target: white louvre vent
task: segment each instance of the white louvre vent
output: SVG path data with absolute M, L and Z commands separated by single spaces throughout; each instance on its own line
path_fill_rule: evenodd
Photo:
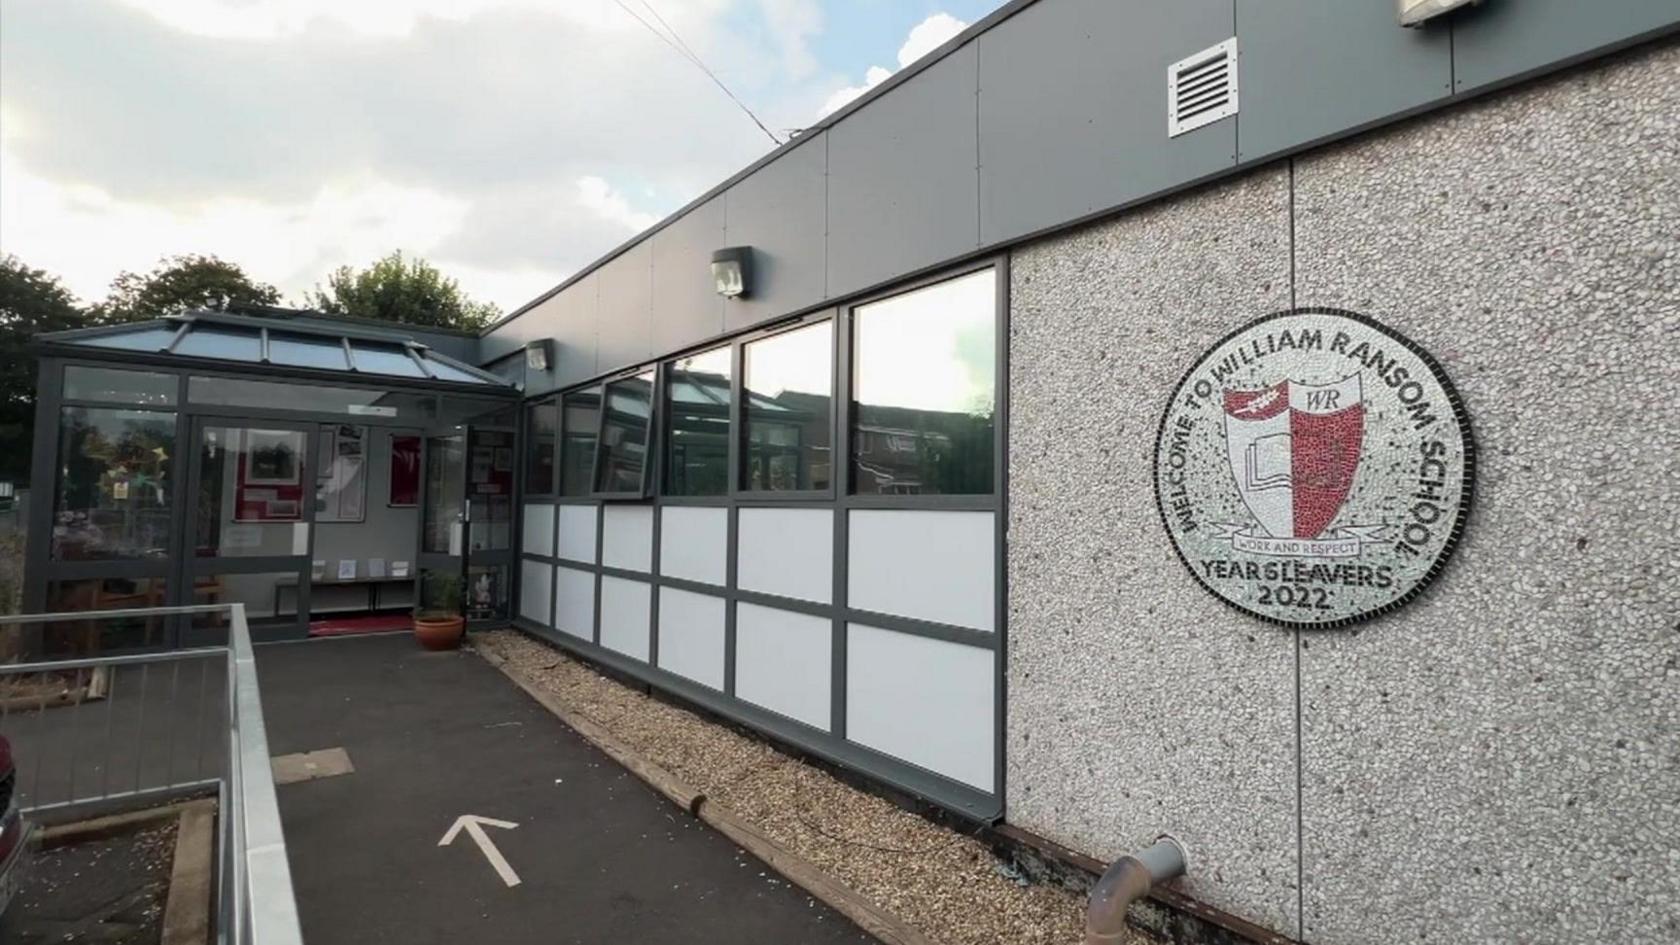
M 1172 64 L 1168 74 L 1168 137 L 1175 137 L 1237 113 L 1238 106 L 1237 41 L 1234 37 Z

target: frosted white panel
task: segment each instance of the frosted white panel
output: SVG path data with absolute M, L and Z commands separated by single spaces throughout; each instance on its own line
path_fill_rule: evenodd
M 523 515 L 522 542 L 523 552 L 552 557 L 554 542 L 554 505 L 545 503 L 533 503 L 525 505 Z
M 604 505 L 602 564 L 609 567 L 646 572 L 652 569 L 653 506 L 645 505 Z
M 848 599 L 849 607 L 990 631 L 994 629 L 995 548 L 994 521 L 992 512 L 900 510 L 853 510 L 849 520 Z
M 697 507 L 665 507 L 662 511 L 660 535 L 660 573 L 665 576 L 718 585 L 726 584 L 728 511 L 723 508 Z
M 736 612 L 736 644 L 735 693 L 738 698 L 826 730 L 830 728 L 831 701 L 832 624 L 831 620 L 739 602 Z
M 651 585 L 642 582 L 603 576 L 601 584 L 601 645 L 608 648 L 644 661 L 649 658 Z
M 994 654 L 988 650 L 861 625 L 848 625 L 846 727 L 848 739 L 986 791 L 994 791 Z
M 521 562 L 521 572 L 519 613 L 523 617 L 545 626 L 549 625 L 550 609 L 553 598 L 552 591 L 552 565 L 527 560 Z
M 591 564 L 595 562 L 596 542 L 596 526 L 598 507 L 579 505 L 559 505 L 558 545 L 557 557 Z
M 555 628 L 559 630 L 586 640 L 593 640 L 595 576 L 591 573 L 559 566 L 555 572 Z
M 660 588 L 660 596 L 657 664 L 664 669 L 719 690 L 724 686 L 725 649 L 725 601 L 721 598 L 670 588 Z
M 833 586 L 833 512 L 825 509 L 742 508 L 738 514 L 738 586 L 744 589 L 822 603 L 831 603 Z

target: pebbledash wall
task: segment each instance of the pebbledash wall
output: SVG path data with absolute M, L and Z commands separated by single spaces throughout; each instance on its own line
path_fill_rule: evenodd
M 678 375 L 676 358 L 728 345 L 734 394 L 729 464 L 739 470 L 745 345 L 796 325 L 832 324 L 834 467 L 828 488 L 781 498 L 730 489 L 713 497 L 550 495 L 524 485 L 519 627 L 971 818 L 1000 819 L 1105 861 L 1170 831 L 1191 851 L 1185 894 L 1293 938 L 1328 945 L 1405 941 L 1668 942 L 1680 936 L 1680 361 L 1680 41 L 1680 9 L 1663 0 L 1490 0 L 1416 32 L 1398 28 L 1389 0 L 1189 0 L 1171 5 L 1103 0 L 1014 0 L 925 60 L 520 310 L 481 339 L 480 361 L 516 373 L 522 344 L 555 340 L 550 370 L 524 376 L 528 402 L 591 405 L 600 385 L 659 365 L 661 386 Z M 1476 443 L 1475 499 L 1461 542 L 1437 580 L 1400 610 L 1338 629 L 1287 630 L 1227 607 L 1181 564 L 1156 505 L 1155 437 L 1169 398 L 1188 368 L 1230 332 L 1264 315 L 1307 305 L 1355 311 L 1405 336 L 1435 358 L 1459 394 Z M 986 269 L 997 276 L 996 476 L 974 495 L 861 495 L 851 487 L 856 313 L 915 288 Z M 1241 110 L 1189 134 L 1167 138 L 1161 78 L 1171 61 L 1236 34 Z M 719 300 L 706 280 L 711 250 L 751 244 L 757 269 L 749 299 Z M 651 460 L 658 464 L 667 407 L 656 406 Z
M 1673 942 L 1680 937 L 1680 468 L 1680 47 L 1667 44 L 1267 167 L 1120 218 L 1020 248 L 1012 255 L 1008 566 L 1007 820 L 1104 859 L 1172 831 L 1192 853 L 1183 891 L 1218 907 L 1310 942 Z M 1155 432 L 1169 392 L 1205 349 L 1249 319 L 1297 305 L 1348 308 L 1379 319 L 1435 355 L 1462 395 L 1478 441 L 1477 495 L 1462 543 L 1437 582 L 1406 608 L 1348 629 L 1298 632 L 1244 616 L 1200 589 L 1173 552 L 1153 494 Z

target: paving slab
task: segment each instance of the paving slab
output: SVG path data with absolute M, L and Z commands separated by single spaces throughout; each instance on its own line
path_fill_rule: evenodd
M 277 787 L 305 939 L 312 945 L 363 943 L 507 943 L 868 943 L 876 940 L 641 783 L 530 699 L 492 667 L 470 653 L 427 653 L 404 634 L 260 646 L 256 655 L 272 755 L 342 748 L 354 761 L 354 772 Z M 511 887 L 465 830 L 446 847 L 438 843 L 462 814 L 517 824 L 516 828 L 481 827 L 519 882 Z

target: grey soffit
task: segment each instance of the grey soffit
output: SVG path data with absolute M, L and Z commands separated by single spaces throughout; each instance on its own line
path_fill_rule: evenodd
M 493 374 L 441 354 L 396 332 L 388 333 L 215 313 L 202 312 L 145 322 L 44 334 L 34 339 L 37 345 L 89 352 L 122 352 L 177 360 L 186 365 L 197 362 L 307 369 L 355 375 L 507 388 L 507 382 Z

